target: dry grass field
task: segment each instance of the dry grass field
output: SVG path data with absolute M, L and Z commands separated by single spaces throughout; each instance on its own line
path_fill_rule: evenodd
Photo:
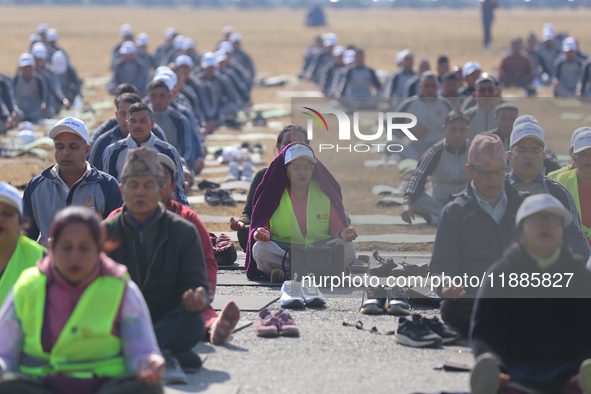
M 108 77 L 112 49 L 118 40 L 119 25 L 130 22 L 136 34 L 143 31 L 150 35 L 152 51 L 161 42 L 164 29 L 173 25 L 185 36 L 196 38 L 199 51 L 212 50 L 220 39 L 222 26 L 231 25 L 244 36 L 244 48 L 254 59 L 259 75 L 296 74 L 301 67 L 303 51 L 312 43 L 314 35 L 328 31 L 336 32 L 342 45 L 355 44 L 365 48 L 367 63 L 375 69 L 393 70 L 395 53 L 407 46 L 415 51 L 418 59 L 427 58 L 434 64 L 439 54 L 449 55 L 452 65 L 460 65 L 469 60 L 479 61 L 485 71 L 494 72 L 511 38 L 525 35 L 532 31 L 540 35 L 543 23 L 552 22 L 557 31 L 567 31 L 578 39 L 582 50 L 591 52 L 591 37 L 588 25 L 591 9 L 545 10 L 510 9 L 497 11 L 493 28 L 493 46 L 486 52 L 481 45 L 481 18 L 478 10 L 452 10 L 348 9 L 327 11 L 328 28 L 314 29 L 303 27 L 304 11 L 288 9 L 262 10 L 112 7 L 32 7 L 2 6 L 0 10 L 0 30 L 3 34 L 0 49 L 0 72 L 14 74 L 18 57 L 27 47 L 27 39 L 41 21 L 59 30 L 59 44 L 67 50 L 82 78 Z M 399 183 L 397 170 L 362 167 L 363 160 L 380 158 L 377 154 L 357 154 L 326 158 L 343 187 L 346 208 L 352 214 L 399 214 L 400 208 L 377 208 L 376 203 L 382 198 L 371 195 L 371 186 L 382 183 L 395 186 Z M 550 147 L 559 154 L 567 153 L 570 134 L 591 112 L 588 106 L 560 107 L 543 100 L 519 103 L 520 108 L 539 117 L 546 131 Z M 43 166 L 38 164 L 25 165 L 2 162 L 0 179 L 27 181 L 33 173 L 38 173 Z M 283 88 L 263 88 L 252 91 L 254 103 L 275 102 L 277 90 L 315 90 L 314 86 L 306 82 Z M 243 203 L 233 208 L 212 208 L 206 205 L 195 207 L 198 213 L 240 215 Z M 85 99 L 89 104 L 109 97 L 105 89 L 99 89 Z M 433 233 L 434 229 L 406 228 L 390 228 L 387 232 Z M 365 234 L 385 232 L 374 226 L 365 226 L 359 229 Z M 268 148 L 265 158 L 268 162 L 273 156 L 273 142 L 264 141 Z M 507 89 L 504 94 L 522 96 L 523 91 Z M 226 225 L 211 225 L 211 230 L 227 230 Z M 540 96 L 550 96 L 551 92 L 547 88 L 540 90 Z M 562 113 L 581 114 L 576 119 Z M 112 115 L 107 110 L 102 118 Z M 407 250 L 414 250 L 415 246 L 409 245 Z

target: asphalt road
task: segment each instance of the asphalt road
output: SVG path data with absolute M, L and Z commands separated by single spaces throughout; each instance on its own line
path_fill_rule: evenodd
M 245 328 L 233 334 L 228 344 L 224 346 L 214 346 L 209 343 L 200 343 L 195 349 L 205 360 L 203 367 L 197 374 L 190 375 L 191 385 L 176 388 L 182 392 L 249 393 L 396 393 L 469 391 L 469 374 L 465 372 L 447 372 L 438 368 L 454 353 L 466 349 L 467 341 L 463 340 L 455 344 L 438 348 L 413 348 L 397 344 L 394 336 L 384 335 L 387 331 L 395 331 L 398 325 L 398 317 L 388 315 L 370 316 L 358 313 L 363 291 L 359 290 L 345 296 L 327 296 L 328 306 L 314 310 L 310 308 L 290 311 L 300 329 L 300 338 L 261 338 L 256 336 L 254 325 Z M 227 295 L 280 296 L 280 288 L 273 288 L 253 286 L 218 286 L 216 295 Z M 413 312 L 428 316 L 439 315 L 439 310 L 431 308 L 417 307 Z M 425 263 L 429 255 L 415 255 L 405 260 L 410 263 Z M 255 321 L 256 312 L 243 312 L 241 320 L 245 322 Z M 354 324 L 358 321 L 363 321 L 364 331 L 351 326 L 344 326 L 343 322 Z M 219 275 L 244 275 L 242 271 L 219 271 Z M 281 309 L 277 300 L 268 307 L 273 313 Z M 372 333 L 368 330 L 375 326 L 379 333 Z M 400 255 L 394 261 L 401 261 Z

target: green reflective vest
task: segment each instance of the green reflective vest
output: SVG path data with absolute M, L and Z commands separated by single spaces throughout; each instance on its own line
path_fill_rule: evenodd
M 21 235 L 18 240 L 17 246 L 6 267 L 0 279 L 0 305 L 1 305 L 13 286 L 17 281 L 23 271 L 31 267 L 35 266 L 36 262 L 43 258 L 43 254 L 46 250 L 45 248 L 29 238 L 23 235 Z
M 591 228 L 585 227 L 582 223 L 582 217 L 578 187 L 577 168 L 572 170 L 566 171 L 561 174 L 555 179 L 569 189 L 575 201 L 581 220 L 581 229 L 588 239 L 591 239 Z
M 77 378 L 91 378 L 95 376 L 116 377 L 126 374 L 127 370 L 122 352 L 122 340 L 110 334 L 121 303 L 128 276 L 122 279 L 111 276 L 100 276 L 87 287 L 59 336 L 57 341 L 49 353 L 43 350 L 41 339 L 45 305 L 47 276 L 41 273 L 37 267 L 25 270 L 15 285 L 14 294 L 14 306 L 21 323 L 24 338 L 20 367 L 20 371 L 36 378 L 54 374 L 60 374 Z
M 569 165 L 562 167 L 559 169 L 551 172 L 547 174 L 548 177 L 552 179 L 557 179 L 557 177 L 565 172 L 570 171 L 570 168 L 569 170 L 570 165 Z
M 285 189 L 281 198 L 280 203 L 270 220 L 270 228 L 273 240 L 289 243 L 300 244 L 310 246 L 316 242 L 331 238 L 330 231 L 329 222 L 331 202 L 329 198 L 321 191 L 317 180 L 312 179 L 309 186 L 307 205 L 307 234 L 305 239 L 302 233 L 293 209 L 292 203 L 287 189 Z

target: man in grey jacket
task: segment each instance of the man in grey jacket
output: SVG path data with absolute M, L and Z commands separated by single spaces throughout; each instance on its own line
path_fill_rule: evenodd
M 56 164 L 48 168 L 41 174 L 33 178 L 26 187 L 23 198 L 23 214 L 27 236 L 41 244 L 46 243 L 55 213 L 67 206 L 78 205 L 93 209 L 103 218 L 107 217 L 110 213 L 121 206 L 122 201 L 117 182 L 113 177 L 94 168 L 86 160 L 90 150 L 88 131 L 84 123 L 79 119 L 68 117 L 59 121 L 50 131 L 48 135 L 54 140 Z
M 467 138 L 469 130 L 465 116 L 462 112 L 453 110 L 447 114 L 443 128 L 444 139 L 438 142 L 421 157 L 405 191 L 401 218 L 411 225 L 415 212 L 424 217 L 429 225 L 437 227 L 442 208 L 449 202 L 451 196 L 464 190 L 469 180 L 465 167 L 467 160 L 469 142 Z M 425 192 L 425 185 L 428 177 L 431 183 L 432 197 Z
M 444 207 L 440 218 L 430 264 L 431 278 L 439 278 L 441 284 L 434 289 L 443 299 L 441 306 L 441 316 L 444 321 L 458 330 L 463 336 L 467 337 L 474 299 L 478 290 L 477 282 L 467 280 L 460 283 L 457 279 L 478 277 L 479 280 L 490 266 L 502 256 L 504 252 L 515 240 L 515 215 L 525 196 L 504 182 L 507 156 L 499 136 L 489 134 L 480 134 L 475 137 L 469 148 L 466 169 L 471 180 L 465 191 L 458 195 Z
M 591 252 L 585 236 L 581 230 L 579 213 L 571 192 L 563 185 L 549 178 L 542 172 L 544 160 L 547 155 L 544 151 L 545 143 L 545 137 L 543 129 L 539 125 L 532 123 L 523 123 L 513 129 L 510 140 L 510 149 L 508 156 L 513 169 L 506 177 L 508 183 L 518 191 L 533 194 L 547 193 L 558 199 L 573 216 L 573 222 L 565 228 L 565 246 L 572 248 L 573 252 L 582 256 L 587 259 L 591 256 Z
M 123 210 L 104 221 L 109 240 L 117 247 L 108 253 L 111 258 L 126 265 L 132 280 L 137 283 L 144 296 L 149 309 L 158 343 L 168 364 L 175 364 L 173 358 L 177 358 L 183 368 L 198 368 L 202 362 L 192 349 L 204 335 L 204 322 L 200 315 L 209 305 L 209 293 L 204 255 L 201 241 L 195 226 L 181 217 L 167 210 L 160 200 L 166 191 L 164 184 L 165 175 L 162 166 L 158 163 L 157 152 L 152 148 L 142 147 L 128 151 L 122 172 L 120 188 L 124 199 Z

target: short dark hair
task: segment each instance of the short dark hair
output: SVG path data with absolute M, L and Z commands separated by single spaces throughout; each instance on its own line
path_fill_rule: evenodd
M 443 75 L 443 82 L 447 81 L 448 80 L 454 80 L 459 82 L 460 80 L 460 79 L 456 72 L 449 72 Z
M 115 94 L 117 97 L 124 93 L 133 93 L 137 94 L 139 93 L 137 88 L 133 85 L 129 83 L 123 83 L 118 85 Z
M 364 53 L 365 51 L 363 47 L 355 47 L 354 49 L 356 53 L 356 54 L 361 53 L 365 54 Z
M 518 114 L 519 112 L 518 107 L 514 104 L 509 102 L 505 102 L 500 104 L 496 107 L 495 114 L 495 116 L 498 116 L 501 111 L 506 110 L 511 110 L 517 113 Z
M 85 208 L 78 206 L 70 206 L 58 212 L 53 221 L 50 232 L 51 243 L 54 247 L 56 245 L 63 231 L 68 225 L 75 224 L 82 224 L 87 227 L 93 239 L 97 246 L 99 251 L 103 251 L 103 228 L 101 225 L 101 219 L 94 210 Z
M 161 80 L 162 79 L 158 79 L 150 82 L 148 86 L 148 90 L 150 91 L 154 89 L 162 87 L 166 89 L 166 91 L 170 93 L 170 90 L 168 86 L 165 81 Z
M 115 101 L 116 107 L 118 110 L 119 108 L 119 104 L 121 103 L 125 103 L 134 104 L 138 102 L 142 102 L 140 96 L 134 93 L 124 93 L 117 96 L 117 97 Z
M 146 104 L 140 101 L 130 106 L 127 113 L 127 117 L 129 118 L 132 114 L 137 112 L 146 111 L 148 112 L 151 119 L 153 118 L 153 113 L 150 107 Z
M 439 65 L 445 63 L 449 63 L 449 59 L 446 55 L 442 55 L 438 57 L 437 64 Z
M 464 122 L 467 125 L 469 122 L 467 117 L 466 117 L 465 113 L 459 110 L 452 110 L 446 115 L 445 119 L 444 124 L 446 127 L 450 125 L 452 123 L 459 120 Z
M 276 146 L 278 150 L 287 132 L 294 131 L 300 132 L 305 138 L 305 143 L 309 145 L 309 141 L 308 137 L 307 132 L 302 126 L 296 124 L 290 123 L 289 123 L 281 129 L 277 138 Z

